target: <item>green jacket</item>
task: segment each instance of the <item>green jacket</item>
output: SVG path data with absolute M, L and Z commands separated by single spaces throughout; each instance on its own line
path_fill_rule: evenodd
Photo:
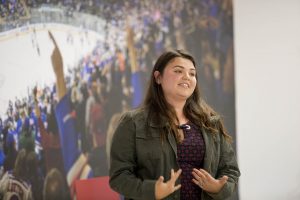
M 171 169 L 178 170 L 179 166 L 177 162 L 177 146 L 175 138 L 168 128 L 168 124 L 163 120 L 158 121 L 157 119 L 149 117 L 147 111 L 139 109 L 125 113 L 122 118 L 117 128 L 113 137 L 111 149 L 110 172 L 110 187 L 122 195 L 127 199 L 155 200 L 155 181 L 162 175 L 165 181 L 169 180 Z M 222 200 L 232 195 L 236 188 L 240 174 L 235 155 L 232 146 L 227 142 L 222 134 L 211 134 L 202 129 L 202 132 L 206 148 L 204 160 L 204 169 L 217 179 L 226 174 L 229 179 L 219 193 L 213 194 L 202 191 L 201 200 L 218 199 Z M 180 200 L 180 189 L 164 199 Z M 168 132 L 166 140 L 160 139 L 160 133 L 164 131 Z

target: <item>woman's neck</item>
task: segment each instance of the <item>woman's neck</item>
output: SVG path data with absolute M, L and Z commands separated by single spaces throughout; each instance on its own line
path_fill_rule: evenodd
M 176 102 L 172 101 L 174 102 L 170 103 L 173 107 L 175 111 L 177 117 L 179 121 L 179 125 L 182 124 L 188 123 L 187 122 L 188 120 L 184 114 L 183 110 L 185 103 L 185 101 Z

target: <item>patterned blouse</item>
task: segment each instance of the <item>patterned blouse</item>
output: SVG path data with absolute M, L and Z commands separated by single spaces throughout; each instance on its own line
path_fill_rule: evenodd
M 200 128 L 190 122 L 186 124 L 181 126 L 184 134 L 184 139 L 177 147 L 178 162 L 181 169 L 182 169 L 181 180 L 181 187 L 180 192 L 181 196 L 180 200 L 194 200 L 201 199 L 201 195 L 202 189 L 198 186 L 192 182 L 193 177 L 192 173 L 193 167 L 198 169 L 203 167 L 203 163 L 205 152 L 205 145 L 203 137 Z

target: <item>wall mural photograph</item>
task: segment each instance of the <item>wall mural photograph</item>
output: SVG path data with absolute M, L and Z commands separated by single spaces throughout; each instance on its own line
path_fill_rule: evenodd
M 157 58 L 166 50 L 182 49 L 188 52 L 195 58 L 198 81 L 202 98 L 223 117 L 228 133 L 233 137 L 233 144 L 235 148 L 235 97 L 234 74 L 233 23 L 232 0 L 173 0 L 169 1 L 151 0 L 127 0 L 123 1 L 111 0 L 91 0 L 87 1 L 71 0 L 2 0 L 0 6 L 0 164 L 0 195 L 17 195 L 16 190 L 23 191 L 19 199 L 50 199 L 62 193 L 64 199 L 84 199 L 89 195 L 101 195 L 96 199 L 120 199 L 124 197 L 110 190 L 108 183 L 109 175 L 111 141 L 122 114 L 127 111 L 139 107 L 143 101 L 152 69 Z M 14 179 L 16 189 L 9 189 L 7 185 L 9 179 Z M 236 193 L 231 199 L 239 199 Z

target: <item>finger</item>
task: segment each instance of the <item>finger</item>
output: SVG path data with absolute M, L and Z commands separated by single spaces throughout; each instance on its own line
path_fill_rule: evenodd
M 200 174 L 201 178 L 205 179 L 209 177 L 211 175 L 205 171 L 206 170 L 200 169 L 198 171 L 198 174 Z
M 225 184 L 228 180 L 228 176 L 223 176 L 220 180 L 222 184 Z
M 182 172 L 182 170 L 180 169 L 176 171 L 175 175 L 176 179 L 179 177 Z
M 174 169 L 171 169 L 171 177 L 175 176 L 174 175 Z
M 202 169 L 198 170 L 205 176 L 207 177 L 211 177 L 211 176 L 206 170 Z
M 48 31 L 49 36 L 53 43 L 55 47 L 58 47 L 55 39 L 52 33 L 50 32 L 52 31 Z
M 174 187 L 174 191 L 175 191 L 181 188 L 181 184 L 178 185 Z
M 193 168 L 193 172 L 194 172 L 199 176 L 204 176 L 203 172 L 202 171 L 201 172 L 199 168 L 199 170 L 195 168 Z
M 193 170 L 192 175 L 193 173 L 193 175 L 197 180 L 200 179 L 204 180 L 206 178 L 204 174 L 198 170 Z
M 197 186 L 199 183 L 199 181 L 193 178 L 192 180 Z
M 160 183 L 163 183 L 164 179 L 164 177 L 162 176 L 160 176 L 157 181 Z
M 199 172 L 201 171 L 196 168 L 193 168 L 193 171 L 198 172 Z
M 171 177 L 170 181 L 173 182 L 174 185 L 176 181 L 180 175 L 182 171 L 180 168 L 178 171 L 174 172 L 173 168 L 171 171 Z
M 175 172 L 174 173 L 174 169 L 171 169 L 171 177 L 169 181 L 167 182 L 169 183 L 176 189 L 172 190 L 174 191 L 180 188 L 181 186 L 182 185 L 178 186 L 180 185 L 175 186 L 176 182 L 176 181 L 180 175 L 182 171 L 181 169 L 180 169 Z
M 203 182 L 199 181 L 195 180 L 197 179 L 192 179 L 193 183 L 197 185 L 202 188 L 203 188 Z

